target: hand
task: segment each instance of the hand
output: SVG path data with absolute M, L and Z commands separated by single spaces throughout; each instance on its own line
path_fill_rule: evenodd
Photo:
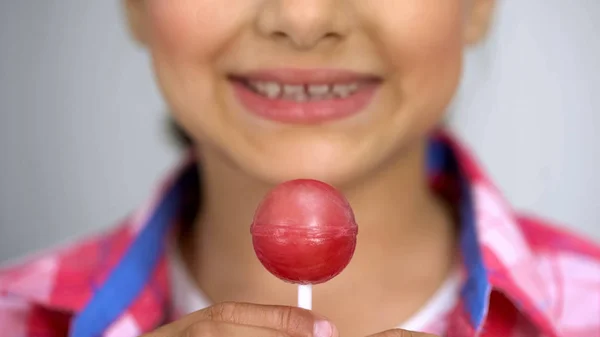
M 429 334 L 414 332 L 404 330 L 396 329 L 391 329 L 393 330 L 389 330 L 369 336 L 370 337 L 436 337 L 436 336 Z
M 310 311 L 293 307 L 260 305 L 241 303 L 221 303 L 188 315 L 173 323 L 166 325 L 151 333 L 140 337 L 282 337 L 338 337 L 337 329 L 325 319 L 316 315 Z

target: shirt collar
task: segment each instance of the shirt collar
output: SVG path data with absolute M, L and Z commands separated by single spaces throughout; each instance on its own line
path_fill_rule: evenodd
M 189 156 L 159 187 L 149 201 L 125 221 L 125 226 L 107 236 L 89 241 L 95 243 L 91 253 L 85 244 L 70 253 L 55 254 L 55 259 L 62 259 L 61 267 L 73 275 L 82 274 L 67 282 L 54 284 L 54 296 L 32 296 L 38 293 L 34 282 L 12 282 L 0 279 L 0 291 L 24 297 L 48 306 L 77 312 L 73 326 L 77 336 L 97 336 L 120 317 L 136 308 L 155 305 L 154 311 L 166 310 L 169 297 L 166 276 L 165 248 L 169 230 L 180 209 L 181 196 L 197 177 L 193 156 Z M 461 209 L 461 228 L 460 243 L 466 277 L 461 294 L 461 314 L 454 315 L 454 326 L 462 326 L 476 334 L 483 328 L 488 313 L 491 293 L 495 291 L 501 292 L 540 330 L 553 326 L 550 315 L 544 308 L 548 296 L 540 291 L 536 284 L 544 281 L 534 265 L 535 257 L 517 223 L 517 219 L 501 195 L 470 155 L 468 150 L 448 133 L 439 131 L 433 135 L 429 155 L 429 169 L 432 177 L 457 185 Z M 144 327 L 150 328 L 159 324 L 169 314 L 163 312 L 145 317 Z M 88 264 L 77 263 L 79 255 L 89 257 Z M 26 266 L 12 273 L 17 275 L 28 267 Z M 551 336 L 555 331 L 544 331 Z M 68 263 L 64 261 L 67 257 L 72 260 Z M 102 259 L 97 256 L 109 256 Z
M 507 202 L 465 147 L 447 133 L 441 133 L 436 136 L 451 153 L 462 183 L 462 215 L 461 251 L 467 275 L 466 281 L 463 287 L 462 295 L 467 311 L 471 313 L 471 326 L 476 333 L 483 329 L 489 309 L 491 292 L 496 290 L 503 295 L 532 323 L 541 331 L 551 336 L 556 334 L 556 327 L 550 318 L 551 314 L 545 308 L 550 299 L 548 294 L 541 291 L 538 285 L 545 282 L 537 268 L 535 256 L 519 226 L 517 217 Z

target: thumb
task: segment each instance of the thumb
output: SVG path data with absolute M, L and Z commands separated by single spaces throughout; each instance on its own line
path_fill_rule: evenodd
M 331 337 L 339 337 L 339 333 L 336 327 L 332 322 L 327 319 L 316 314 L 315 313 L 316 319 L 312 337 L 330 336 Z

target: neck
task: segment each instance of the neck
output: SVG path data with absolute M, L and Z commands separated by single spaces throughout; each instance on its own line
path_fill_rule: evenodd
M 416 285 L 435 288 L 445 276 L 452 261 L 450 251 L 454 250 L 453 228 L 448 211 L 441 201 L 429 190 L 425 167 L 425 143 L 415 146 L 378 171 L 355 184 L 346 186 L 341 189 L 352 206 L 359 228 L 357 248 L 353 259 L 347 269 L 337 278 L 330 282 L 350 284 L 357 290 L 364 283 L 387 280 L 392 284 L 414 291 Z M 266 272 L 254 254 L 249 229 L 256 207 L 262 198 L 272 186 L 261 182 L 243 173 L 217 154 L 203 148 L 202 155 L 202 211 L 197 218 L 194 233 L 184 245 L 184 254 L 191 270 L 205 292 L 216 301 L 257 300 L 248 294 L 273 294 L 272 289 L 283 289 L 285 285 Z M 407 277 L 407 270 L 411 271 L 411 277 Z M 372 289 L 377 287 L 370 286 L 364 289 Z

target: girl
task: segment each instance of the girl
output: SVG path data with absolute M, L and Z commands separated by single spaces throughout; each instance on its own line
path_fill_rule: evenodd
M 189 155 L 175 172 L 168 177 L 148 203 L 111 232 L 4 270 L 0 275 L 0 323 L 6 336 L 146 337 L 267 336 L 422 336 L 414 331 L 449 336 L 600 336 L 600 249 L 586 241 L 512 211 L 463 146 L 439 127 L 459 82 L 463 50 L 484 38 L 493 12 L 494 0 L 231 0 L 124 0 L 133 36 L 150 52 L 158 82 L 176 120 L 191 140 Z M 348 268 L 334 280 L 315 288 L 314 312 L 294 308 L 295 286 L 282 283 L 263 269 L 253 252 L 248 228 L 256 206 L 266 191 L 279 182 L 297 178 L 311 178 L 328 182 L 342 190 L 353 206 L 360 229 L 356 254 Z

